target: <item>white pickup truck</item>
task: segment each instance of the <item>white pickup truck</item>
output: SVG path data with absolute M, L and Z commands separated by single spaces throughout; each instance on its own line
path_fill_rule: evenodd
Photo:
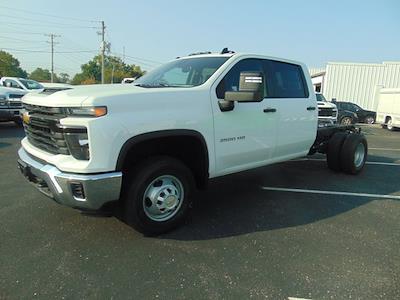
M 127 223 L 145 234 L 157 234 L 168 231 L 181 224 L 192 208 L 192 195 L 196 188 L 205 188 L 209 179 L 254 168 L 305 156 L 316 152 L 327 153 L 328 166 L 333 170 L 356 174 L 363 168 L 367 153 L 366 138 L 352 126 L 318 128 L 317 100 L 305 64 L 261 55 L 239 54 L 224 49 L 221 53 L 196 54 L 178 58 L 148 73 L 130 85 L 95 85 L 76 88 L 51 94 L 28 94 L 23 100 L 26 111 L 23 115 L 26 136 L 19 151 L 18 165 L 24 176 L 42 192 L 61 204 L 82 210 L 100 210 L 114 200 L 122 207 Z

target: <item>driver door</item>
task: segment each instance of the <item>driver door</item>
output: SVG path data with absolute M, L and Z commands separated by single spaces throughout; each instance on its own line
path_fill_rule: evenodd
M 216 175 L 223 175 L 265 165 L 273 156 L 276 141 L 277 119 L 272 107 L 269 107 L 267 99 L 265 99 L 260 102 L 234 102 L 234 108 L 230 111 L 222 111 L 218 102 L 224 99 L 225 91 L 238 91 L 240 74 L 242 72 L 263 72 L 262 60 L 256 59 L 243 59 L 235 64 L 226 74 L 223 79 L 216 83 L 211 90 L 211 101 L 214 117 L 214 128 L 216 164 Z

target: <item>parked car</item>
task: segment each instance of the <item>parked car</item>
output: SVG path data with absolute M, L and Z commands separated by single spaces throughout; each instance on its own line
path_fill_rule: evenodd
M 316 93 L 316 96 L 318 108 L 318 126 L 321 127 L 327 126 L 331 126 L 337 123 L 338 113 L 338 112 L 337 108 L 335 104 L 331 102 L 328 102 L 324 96 L 320 93 Z
M 119 205 L 126 222 L 141 232 L 152 235 L 169 231 L 183 223 L 190 213 L 197 188 L 204 189 L 210 179 L 316 153 L 326 153 L 329 169 L 355 175 L 363 169 L 367 155 L 367 139 L 353 126 L 333 126 L 318 128 L 317 102 L 307 67 L 303 63 L 261 55 L 237 54 L 225 48 L 221 53 L 199 54 L 178 58 L 147 73 L 132 84 L 83 86 L 49 95 L 29 93 L 23 99 L 25 110 L 23 117 L 26 136 L 21 142 L 18 164 L 22 174 L 43 193 L 61 204 L 83 210 L 98 210 L 114 201 Z
M 386 88 L 388 89 L 382 89 L 380 94 L 377 112 L 377 122 L 381 124 L 385 128 L 391 131 L 398 129 L 400 129 L 400 88 L 390 88 L 392 89 Z
M 357 115 L 358 122 L 363 123 L 371 124 L 375 123 L 376 116 L 376 112 L 372 111 L 366 110 L 355 104 L 351 102 L 346 102 L 340 101 L 335 103 L 339 111 L 347 111 L 352 112 Z
M 20 117 L 22 109 L 22 103 L 21 99 L 27 92 L 23 90 L 3 87 L 0 87 L 0 122 L 14 121 L 16 124 L 21 125 L 21 117 Z
M 34 80 L 21 78 L 13 77 L 2 77 L 0 80 L 0 85 L 5 87 L 19 89 L 24 90 L 28 92 L 36 91 L 40 92 L 44 89 L 43 85 Z

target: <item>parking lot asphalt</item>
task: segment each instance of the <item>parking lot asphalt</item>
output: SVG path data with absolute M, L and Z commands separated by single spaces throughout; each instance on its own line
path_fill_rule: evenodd
M 144 237 L 114 217 L 97 217 L 84 215 L 75 210 L 58 205 L 39 193 L 23 179 L 16 167 L 16 153 L 24 132 L 10 123 L 0 124 L 0 299 L 40 298 L 139 299 L 243 299 L 252 298 L 287 299 L 293 297 L 312 299 L 398 299 L 400 294 L 400 198 L 396 199 L 400 194 L 400 132 L 390 132 L 375 126 L 363 126 L 370 148 L 367 166 L 358 177 L 331 172 L 320 154 L 311 160 L 296 160 L 222 178 L 214 181 L 207 190 L 196 195 L 196 206 L 192 220 L 187 225 L 172 232 L 155 238 Z M 293 191 L 277 190 L 273 188 L 293 189 Z M 339 192 L 330 195 L 327 191 Z M 391 199 L 383 196 L 396 196 Z

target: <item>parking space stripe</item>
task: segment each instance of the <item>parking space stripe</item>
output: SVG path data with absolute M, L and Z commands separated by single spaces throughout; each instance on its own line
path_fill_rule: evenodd
M 367 161 L 366 164 L 371 165 L 378 165 L 395 166 L 400 166 L 400 163 L 393 163 L 381 162 L 377 162 Z M 302 159 L 291 160 L 294 161 L 317 161 L 326 162 L 326 160 L 324 159 L 318 159 L 306 158 L 304 158 Z
M 378 198 L 391 199 L 400 200 L 400 195 L 375 194 L 363 193 L 346 192 L 338 191 L 320 190 L 308 189 L 286 188 L 274 187 L 263 186 L 262 189 L 265 190 L 275 191 L 288 192 L 301 193 L 322 194 L 333 195 L 354 196 L 359 197 Z
M 373 150 L 388 151 L 400 151 L 400 149 L 386 148 L 378 148 L 368 147 L 369 150 Z

